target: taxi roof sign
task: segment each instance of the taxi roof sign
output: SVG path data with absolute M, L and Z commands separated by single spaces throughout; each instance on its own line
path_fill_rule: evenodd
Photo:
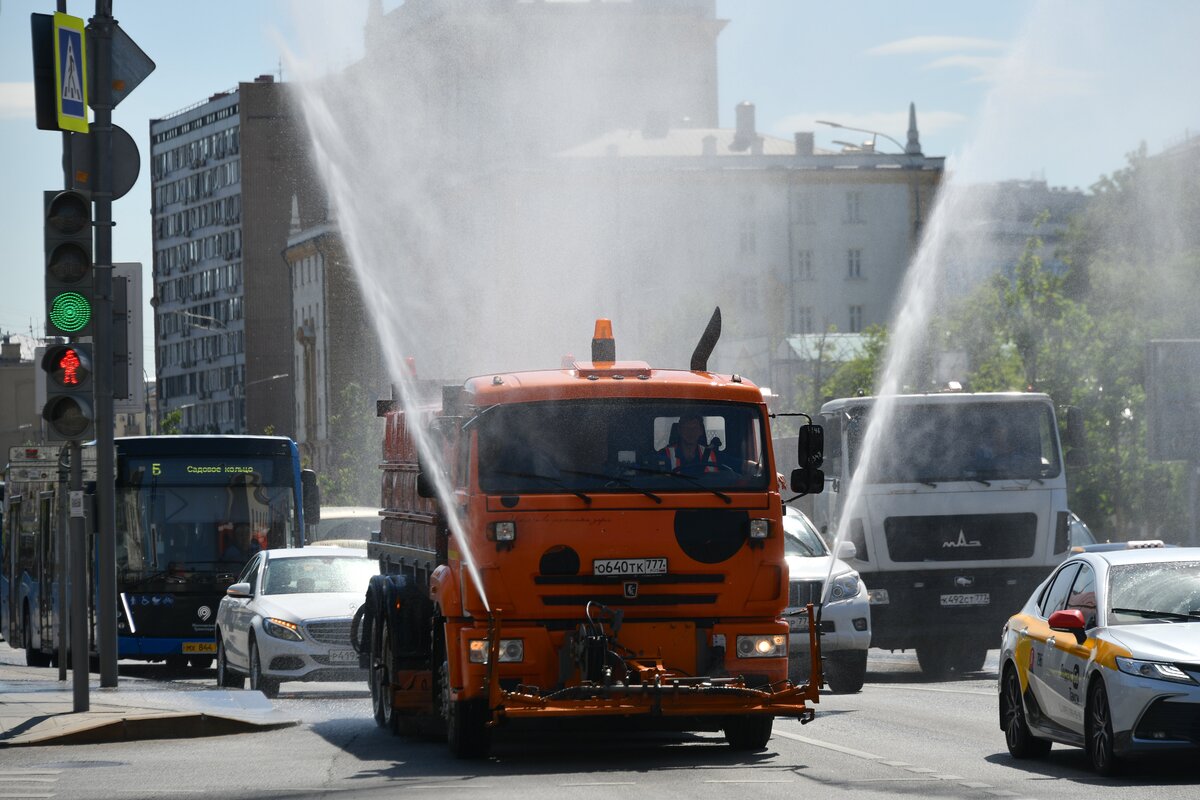
M 84 133 L 89 131 L 87 115 L 86 37 L 84 32 L 85 20 L 56 11 L 54 15 L 53 32 L 56 110 L 58 127 L 63 130 Z

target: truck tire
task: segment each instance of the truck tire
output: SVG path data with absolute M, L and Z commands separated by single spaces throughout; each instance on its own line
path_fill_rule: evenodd
M 52 656 L 34 648 L 32 641 L 32 632 L 28 607 L 26 606 L 23 613 L 23 640 L 26 665 L 32 667 L 49 667 L 52 662 Z
M 864 686 L 867 662 L 867 650 L 856 651 L 834 652 L 826 660 L 825 677 L 831 691 L 836 694 L 857 693 Z
M 449 668 L 447 662 L 443 661 L 439 671 L 442 677 L 442 693 L 448 746 L 452 754 L 458 759 L 474 759 L 486 757 L 490 748 L 490 730 L 487 725 L 490 716 L 485 699 L 449 700 Z
M 742 715 L 728 718 L 724 726 L 724 736 L 731 748 L 738 751 L 754 752 L 764 750 L 771 736 L 774 717 L 762 715 Z

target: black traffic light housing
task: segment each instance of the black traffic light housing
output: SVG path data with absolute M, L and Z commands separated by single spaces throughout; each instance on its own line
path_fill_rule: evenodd
M 72 190 L 44 191 L 44 230 L 46 317 L 47 336 L 82 337 L 92 335 L 95 301 L 95 282 L 93 260 L 93 239 L 92 206 L 89 196 L 81 192 Z
M 71 440 L 87 441 L 94 438 L 93 364 L 91 344 L 56 344 L 48 346 L 42 358 L 41 367 L 46 374 L 47 401 L 41 413 L 47 424 L 47 439 L 58 441 Z

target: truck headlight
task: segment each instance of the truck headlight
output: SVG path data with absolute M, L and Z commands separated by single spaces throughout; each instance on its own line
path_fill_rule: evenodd
M 264 618 L 262 622 L 262 628 L 265 633 L 271 636 L 282 640 L 295 641 L 301 641 L 303 638 L 297 625 L 289 621 L 277 618 Z
M 750 519 L 749 538 L 759 540 L 768 538 L 770 530 L 770 521 L 767 519 Z
M 501 639 L 499 643 L 499 663 L 513 663 L 523 661 L 523 639 Z M 468 641 L 469 651 L 469 659 L 470 663 L 486 664 L 488 655 L 488 643 L 486 639 L 473 639 Z
M 515 541 L 515 522 L 511 521 L 500 521 L 492 524 L 490 538 L 498 542 L 511 542 Z
M 758 658 L 781 657 L 786 655 L 787 643 L 787 636 L 774 634 L 772 635 L 737 635 L 736 640 L 736 652 L 738 658 Z

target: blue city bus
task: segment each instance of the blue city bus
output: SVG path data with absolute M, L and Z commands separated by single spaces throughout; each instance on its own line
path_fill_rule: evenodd
M 301 469 L 297 444 L 285 436 L 127 436 L 115 440 L 116 567 L 118 599 L 118 658 L 166 662 L 173 666 L 210 667 L 215 653 L 214 626 L 218 602 L 247 560 L 259 549 L 302 546 L 306 511 L 315 523 L 319 501 L 314 472 Z M 59 481 L 51 491 L 43 484 L 37 488 L 44 500 L 28 510 L 9 479 L 9 506 L 24 523 L 14 525 L 4 541 L 19 544 L 4 558 L 8 582 L 5 637 L 15 646 L 25 646 L 29 664 L 49 664 L 55 649 L 56 593 L 37 590 L 53 582 L 57 526 L 65 520 L 66 491 Z M 88 517 L 89 552 L 93 554 L 89 580 L 95 598 L 95 533 Z

